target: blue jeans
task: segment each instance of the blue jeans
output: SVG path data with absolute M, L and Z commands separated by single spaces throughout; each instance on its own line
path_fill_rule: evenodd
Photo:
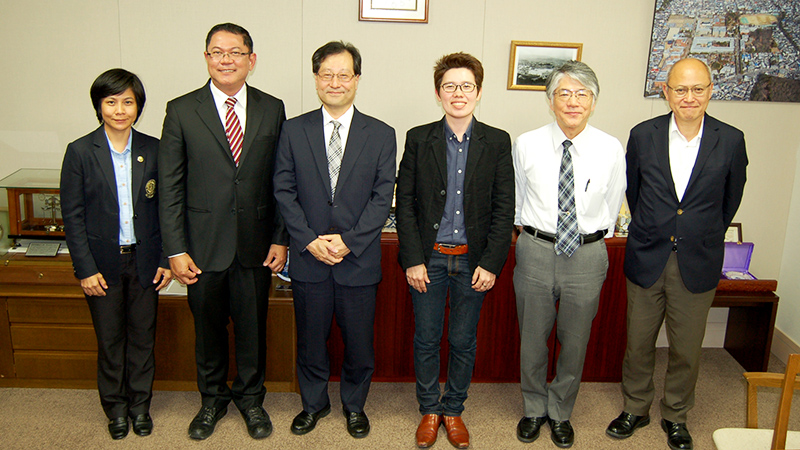
M 427 266 L 427 273 L 430 280 L 426 293 L 421 293 L 410 287 L 413 302 L 415 319 L 414 356 L 417 398 L 422 414 L 443 414 L 449 416 L 460 416 L 463 410 L 474 367 L 477 343 L 477 327 L 484 294 L 471 289 L 472 274 L 469 269 L 467 255 L 445 255 L 434 250 Z M 440 394 L 439 382 L 440 364 L 440 343 L 443 331 L 445 309 L 448 290 L 450 290 L 450 306 L 448 335 L 449 349 L 449 359 L 447 379 L 443 395 Z

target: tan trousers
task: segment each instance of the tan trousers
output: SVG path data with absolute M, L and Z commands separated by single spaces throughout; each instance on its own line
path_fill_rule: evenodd
M 661 324 L 665 321 L 669 345 L 669 356 L 663 397 L 661 401 L 661 414 L 664 419 L 685 424 L 688 411 L 693 407 L 695 398 L 695 385 L 698 377 L 700 352 L 705 332 L 708 312 L 713 301 L 716 289 L 697 294 L 688 291 L 681 278 L 676 253 L 671 253 L 664 271 L 652 287 L 644 288 L 627 280 L 628 303 L 627 308 L 627 346 L 623 364 L 622 390 L 624 399 L 624 411 L 637 415 L 647 415 L 654 398 L 653 376 L 655 361 L 655 345 Z

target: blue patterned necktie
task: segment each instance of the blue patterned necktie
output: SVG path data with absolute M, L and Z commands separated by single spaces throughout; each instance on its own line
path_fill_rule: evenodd
M 331 198 L 334 197 L 340 169 L 343 152 L 341 138 L 339 133 L 339 129 L 342 124 L 334 120 L 330 122 L 335 126 L 331 135 L 327 150 L 328 165 L 331 187 Z
M 559 176 L 558 199 L 558 216 L 555 249 L 555 253 L 559 255 L 563 253 L 570 257 L 579 246 L 580 237 L 578 228 L 576 210 L 574 190 L 574 175 L 571 155 L 569 150 L 572 145 L 571 140 L 565 140 L 562 144 L 563 150 Z

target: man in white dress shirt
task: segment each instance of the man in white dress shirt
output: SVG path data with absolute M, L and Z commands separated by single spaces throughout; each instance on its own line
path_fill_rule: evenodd
M 624 152 L 619 140 L 589 125 L 588 120 L 595 108 L 599 92 L 599 85 L 595 74 L 585 63 L 570 61 L 551 73 L 546 83 L 548 103 L 555 116 L 555 122 L 518 136 L 512 149 L 516 179 L 516 203 L 515 224 L 520 232 L 516 245 L 516 263 L 514 278 L 521 339 L 521 386 L 524 403 L 524 416 L 517 426 L 517 437 L 524 442 L 532 442 L 538 438 L 542 424 L 548 421 L 552 440 L 558 447 L 567 448 L 574 444 L 575 434 L 569 421 L 577 395 L 592 323 L 597 311 L 601 289 L 606 276 L 609 261 L 603 237 L 612 232 L 622 203 L 626 185 Z M 555 322 L 561 349 L 556 368 L 556 375 L 549 387 L 547 383 L 548 349 L 546 342 Z

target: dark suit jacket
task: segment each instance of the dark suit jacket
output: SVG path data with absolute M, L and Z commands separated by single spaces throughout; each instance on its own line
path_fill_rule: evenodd
M 361 113 L 356 109 L 351 123 L 336 189 L 335 199 L 331 201 L 330 184 L 321 108 L 288 120 L 284 125 L 278 147 L 275 178 L 275 195 L 291 238 L 289 273 L 292 279 L 308 282 L 321 282 L 332 274 L 337 283 L 347 286 L 364 286 L 376 284 L 381 280 L 381 259 L 380 236 L 391 206 L 396 169 L 396 140 L 394 130 L 383 122 Z M 342 239 L 351 251 L 340 263 L 331 267 L 319 261 L 304 248 L 318 236 L 326 234 L 341 234 Z
M 746 179 L 747 158 L 743 132 L 706 114 L 698 155 L 682 201 L 678 201 L 669 163 L 669 131 L 671 113 L 643 122 L 632 129 L 627 147 L 627 197 L 632 216 L 627 243 L 624 267 L 626 276 L 637 285 L 647 288 L 653 285 L 661 275 L 673 246 L 672 239 L 677 239 L 677 258 L 683 282 L 691 292 L 698 293 L 714 289 L 719 281 L 724 255 L 724 235 L 740 204 Z
M 167 256 L 187 252 L 202 271 L 221 271 L 230 267 L 235 255 L 245 268 L 261 267 L 271 244 L 288 245 L 288 237 L 275 205 L 272 186 L 275 148 L 285 115 L 283 102 L 247 85 L 247 118 L 240 164 L 236 166 L 208 83 L 202 88 L 170 101 L 167 106 L 159 151 L 160 201 L 161 224 L 164 241 L 164 251 Z
M 61 206 L 67 241 L 76 277 L 82 279 L 100 273 L 109 285 L 119 284 L 121 268 L 119 244 L 119 205 L 116 178 L 109 146 L 103 126 L 68 145 L 62 165 L 60 185 Z M 163 267 L 167 267 L 166 260 L 162 258 L 162 246 L 158 215 L 157 180 L 158 176 L 157 163 L 158 139 L 138 132 L 132 128 L 131 160 L 134 231 L 137 242 L 136 260 L 140 284 L 144 287 L 151 286 L 160 262 Z M 147 191 L 148 182 L 155 190 Z
M 500 273 L 508 254 L 513 226 L 515 203 L 515 186 L 510 137 L 507 132 L 475 121 L 469 146 L 466 166 L 464 208 L 468 246 L 469 267 L 472 273 L 479 266 L 496 275 Z M 404 152 L 399 171 L 396 192 L 396 213 L 398 237 L 400 245 L 399 262 L 404 270 L 420 264 L 428 264 L 446 203 L 447 172 L 447 146 L 443 130 L 444 119 L 414 128 L 407 132 Z

